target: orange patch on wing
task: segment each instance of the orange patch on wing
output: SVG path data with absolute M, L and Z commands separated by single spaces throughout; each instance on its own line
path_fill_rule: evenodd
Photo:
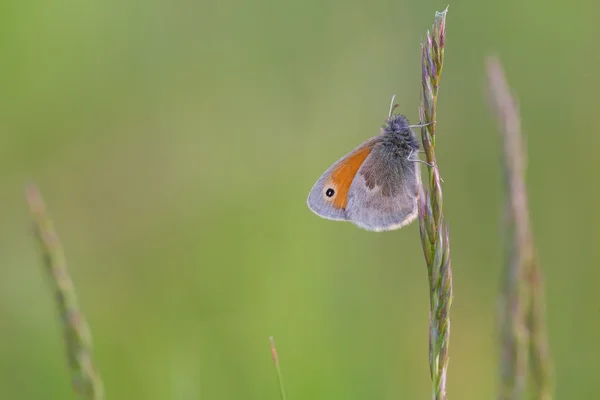
M 371 145 L 358 150 L 347 157 L 337 168 L 332 171 L 330 180 L 335 187 L 337 191 L 336 195 L 333 201 L 333 207 L 340 209 L 345 209 L 347 205 L 347 196 L 348 192 L 357 172 L 365 160 L 371 152 L 373 146 Z

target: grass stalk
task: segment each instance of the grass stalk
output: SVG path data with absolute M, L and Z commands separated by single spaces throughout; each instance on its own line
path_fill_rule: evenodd
M 94 366 L 92 358 L 92 340 L 89 327 L 79 308 L 74 285 L 68 273 L 66 259 L 60 242 L 39 191 L 35 186 L 29 186 L 26 191 L 26 198 L 34 224 L 34 231 L 39 243 L 44 266 L 50 280 L 54 294 L 56 306 L 61 318 L 63 333 L 71 376 L 72 390 L 84 399 L 99 400 L 105 399 L 102 381 Z
M 529 215 L 525 180 L 526 158 L 521 130 L 520 116 L 517 103 L 513 97 L 499 60 L 495 58 L 488 58 L 487 71 L 491 105 L 493 111 L 497 117 L 504 145 L 504 168 L 507 197 L 506 202 L 506 257 L 503 287 L 501 291 L 499 319 L 501 335 L 500 376 L 500 399 L 513 400 L 523 398 L 527 389 L 528 377 L 533 377 L 534 388 L 530 391 L 534 399 L 551 400 L 552 394 L 551 364 L 545 324 L 545 304 L 541 268 L 534 244 Z
M 286 395 L 283 382 L 283 378 L 281 370 L 278 356 L 275 345 L 274 338 L 271 336 L 269 339 L 270 342 L 271 352 L 276 371 L 280 392 L 281 400 L 286 400 Z
M 452 300 L 452 273 L 450 255 L 449 230 L 443 217 L 441 180 L 435 156 L 436 116 L 438 91 L 443 65 L 446 29 L 446 10 L 436 13 L 432 30 L 427 32 L 426 38 L 421 45 L 422 81 L 422 92 L 420 112 L 420 124 L 428 124 L 420 129 L 426 160 L 429 164 L 427 184 L 422 186 L 419 201 L 419 220 L 422 245 L 427 266 L 430 292 L 429 360 L 432 383 L 432 400 L 446 400 L 446 382 L 449 357 L 448 352 L 450 336 L 450 311 Z

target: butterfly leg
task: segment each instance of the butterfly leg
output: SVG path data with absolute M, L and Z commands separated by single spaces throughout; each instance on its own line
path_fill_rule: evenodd
M 410 125 L 409 128 L 416 128 L 423 127 L 431 125 L 435 123 L 435 121 L 430 122 L 425 124 L 418 123 L 420 124 L 413 125 Z
M 407 158 L 410 161 L 416 162 L 420 162 L 430 167 L 434 167 L 435 165 L 419 159 L 412 159 L 411 157 L 414 153 L 414 151 L 411 151 L 411 152 Z M 444 183 L 444 181 L 441 176 L 439 177 L 441 182 Z
M 412 151 L 411 152 L 407 158 L 409 161 L 418 162 L 422 163 L 430 167 L 434 167 L 434 164 L 426 162 L 417 158 L 417 159 L 410 158 L 412 157 L 412 155 L 416 152 Z

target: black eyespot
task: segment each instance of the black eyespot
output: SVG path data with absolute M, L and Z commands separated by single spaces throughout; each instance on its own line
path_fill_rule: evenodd
M 332 188 L 328 188 L 325 194 L 326 194 L 327 197 L 332 197 L 335 193 L 335 192 Z

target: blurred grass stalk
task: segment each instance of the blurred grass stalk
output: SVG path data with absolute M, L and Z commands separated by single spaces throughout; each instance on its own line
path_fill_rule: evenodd
M 436 12 L 434 23 L 431 32 L 427 32 L 426 40 L 421 44 L 422 80 L 423 95 L 420 110 L 420 124 L 428 124 L 420 129 L 426 159 L 429 164 L 427 186 L 421 188 L 419 199 L 419 218 L 421 239 L 428 270 L 430 293 L 429 359 L 432 384 L 432 400 L 446 400 L 446 380 L 449 357 L 448 350 L 450 335 L 450 311 L 452 300 L 452 274 L 450 256 L 449 231 L 442 214 L 442 192 L 439 173 L 436 161 L 435 150 L 436 106 L 439 85 L 443 64 L 447 7 L 443 12 Z
M 269 338 L 270 344 L 272 357 L 276 370 L 277 377 L 280 391 L 281 400 L 286 400 L 286 396 L 284 387 L 283 382 L 283 378 L 280 367 L 279 360 L 275 344 L 274 339 L 272 336 Z
M 61 317 L 63 332 L 71 375 L 71 380 L 73 391 L 86 399 L 100 400 L 104 399 L 104 392 L 101 379 L 93 364 L 92 355 L 92 342 L 90 330 L 84 317 L 79 308 L 75 291 L 74 285 L 68 273 L 66 261 L 62 247 L 54 228 L 53 223 L 48 214 L 45 205 L 37 187 L 31 186 L 26 189 L 26 199 L 33 219 L 35 233 L 39 243 L 44 266 L 49 276 L 55 296 L 55 302 Z
M 487 63 L 487 69 L 491 106 L 497 117 L 504 144 L 504 165 L 507 196 L 506 207 L 506 233 L 507 243 L 504 287 L 501 291 L 499 317 L 501 336 L 501 358 L 500 365 L 501 377 L 500 400 L 509 399 L 514 400 L 522 398 L 526 390 L 529 376 L 533 378 L 534 387 L 531 391 L 533 398 L 547 400 L 552 399 L 551 367 L 545 322 L 545 303 L 541 269 L 534 245 L 528 210 L 525 180 L 526 157 L 521 130 L 518 106 L 512 95 L 501 65 L 498 59 L 490 57 Z

